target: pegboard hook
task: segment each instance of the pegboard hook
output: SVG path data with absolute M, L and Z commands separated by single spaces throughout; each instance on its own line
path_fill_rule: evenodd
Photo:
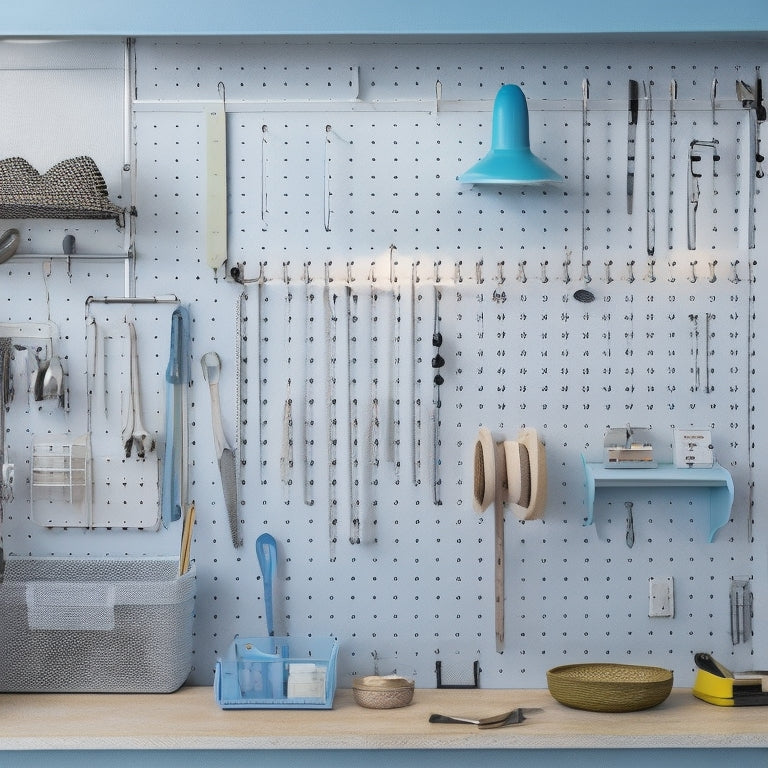
M 569 284 L 571 280 L 569 269 L 571 262 L 571 251 L 569 250 L 566 254 L 563 264 L 563 278 L 565 285 Z
M 587 284 L 591 283 L 592 278 L 589 271 L 589 268 L 591 264 L 591 260 L 587 260 L 582 263 L 581 279 Z
M 714 260 L 708 264 L 709 272 L 709 283 L 715 283 L 717 279 L 716 272 L 717 260 Z
M 635 262 L 636 261 L 632 260 L 627 263 L 628 273 L 628 282 L 631 284 L 635 282 L 634 269 Z
M 738 274 L 737 268 L 740 261 L 736 260 L 731 263 L 731 276 L 729 279 L 729 281 L 735 284 L 739 283 L 741 280 Z
M 397 282 L 397 277 L 395 274 L 394 265 L 395 265 L 393 252 L 396 250 L 396 245 L 391 244 L 389 248 L 389 280 L 391 285 Z
M 527 283 L 527 277 L 525 271 L 525 267 L 527 263 L 526 261 L 521 261 L 518 265 L 518 270 L 517 279 L 522 283 Z
M 540 263 L 540 268 L 541 280 L 543 284 L 549 283 L 549 280 L 547 272 L 548 260 L 544 260 L 544 261 Z
M 499 285 L 503 285 L 505 281 L 504 268 L 504 261 L 500 261 L 497 266 L 497 282 Z
M 605 269 L 605 279 L 607 284 L 613 283 L 613 278 L 611 274 L 611 267 L 614 261 L 610 260 L 604 263 Z

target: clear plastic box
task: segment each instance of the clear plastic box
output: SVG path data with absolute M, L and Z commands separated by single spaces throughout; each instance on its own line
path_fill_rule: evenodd
M 195 584 L 194 567 L 179 577 L 177 558 L 127 559 L 24 558 L 10 557 L 6 562 L 5 574 L 0 589 L 0 651 L 4 657 L 0 669 L 0 692 L 134 692 L 161 693 L 174 691 L 183 684 L 191 671 Z
M 332 709 L 336 686 L 336 664 L 339 645 L 337 639 L 318 637 L 274 637 L 260 637 L 236 638 L 230 647 L 226 658 L 218 660 L 215 671 L 214 688 L 217 703 L 224 709 L 293 709 Z

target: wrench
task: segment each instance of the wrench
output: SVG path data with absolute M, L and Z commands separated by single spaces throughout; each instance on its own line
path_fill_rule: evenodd
M 141 420 L 141 413 L 136 335 L 134 324 L 128 322 L 129 332 L 130 384 L 129 401 L 126 416 L 126 421 L 123 426 L 123 440 L 126 459 L 130 457 L 133 447 L 135 446 L 138 458 L 143 459 L 147 452 L 154 450 L 155 440 L 144 427 Z

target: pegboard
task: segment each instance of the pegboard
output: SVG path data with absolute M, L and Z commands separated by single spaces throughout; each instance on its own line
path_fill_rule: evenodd
M 752 361 L 761 339 L 754 306 L 759 267 L 748 238 L 748 115 L 736 98 L 734 79 L 752 80 L 762 55 L 752 44 L 475 44 L 138 40 L 136 48 L 136 294 L 173 294 L 191 308 L 193 358 L 190 403 L 191 494 L 198 509 L 193 552 L 197 567 L 194 683 L 210 683 L 215 660 L 236 634 L 264 634 L 263 594 L 253 543 L 266 530 L 278 540 L 275 631 L 339 635 L 341 686 L 355 674 L 399 672 L 433 687 L 436 660 L 465 678 L 478 660 L 483 687 L 544 687 L 546 668 L 576 660 L 652 663 L 673 668 L 678 685 L 692 683 L 692 652 L 703 649 L 743 667 L 758 650 L 764 620 L 755 615 L 755 639 L 731 645 L 728 596 L 731 578 L 748 578 L 758 599 L 766 586 L 762 523 L 751 507 L 761 417 L 752 395 L 764 373 Z M 651 427 L 660 440 L 663 460 L 671 460 L 672 427 L 693 425 L 712 429 L 718 461 L 733 474 L 737 492 L 731 521 L 707 544 L 707 495 L 676 489 L 602 491 L 592 527 L 584 527 L 582 455 L 600 461 L 604 431 L 627 423 Z M 524 425 L 538 429 L 547 447 L 548 501 L 544 520 L 520 521 L 506 514 L 506 643 L 503 655 L 494 646 L 493 519 L 472 510 L 472 450 L 481 424 L 499 439 L 513 439 Z M 562 186 L 474 190 L 455 179 L 488 150 L 492 98 L 504 82 L 518 82 L 528 96 L 533 150 L 566 177 Z M 5 551 L 175 551 L 179 530 L 30 531 L 22 498 L 15 499 L 4 532 Z M 214 275 L 205 262 L 206 113 L 213 105 L 227 110 L 229 266 L 239 266 L 241 282 Z M 238 448 L 241 549 L 232 547 L 213 447 L 208 393 L 198 361 L 210 349 L 220 354 L 224 435 Z M 162 440 L 162 376 L 170 313 L 140 306 L 133 319 L 151 351 L 142 370 L 154 429 Z M 687 245 L 687 180 L 690 140 L 719 140 L 717 177 L 703 161 L 695 250 Z M 633 214 L 626 213 L 627 82 L 631 77 L 651 88 L 652 113 L 641 98 Z M 673 618 L 648 618 L 648 579 L 674 577 L 676 613 Z M 626 500 L 633 501 L 635 545 L 625 545 Z M 648 253 L 646 203 L 656 208 L 655 246 Z M 755 194 L 755 239 L 763 237 L 760 181 Z M 122 323 L 124 309 L 105 306 L 104 325 Z M 71 318 L 74 356 L 84 331 L 80 316 Z M 71 418 L 84 422 L 83 400 L 73 396 Z M 25 274 L 9 262 L 7 279 L 21 283 Z M 436 353 L 444 360 L 439 389 L 434 382 Z M 577 302 L 576 289 L 589 288 L 595 301 Z M 668 106 L 671 80 L 678 86 L 674 114 Z M 104 439 L 116 428 L 99 419 Z M 8 318 L 20 308 L 9 299 Z

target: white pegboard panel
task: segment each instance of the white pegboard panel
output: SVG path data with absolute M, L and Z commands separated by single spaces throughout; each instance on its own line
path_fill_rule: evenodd
M 733 648 L 728 633 L 729 578 L 749 574 L 757 596 L 767 587 L 759 551 L 765 532 L 761 519 L 750 525 L 754 423 L 752 391 L 765 375 L 750 359 L 761 336 L 750 315 L 760 267 L 746 246 L 747 115 L 735 102 L 734 79 L 751 79 L 763 54 L 752 44 L 377 44 L 138 40 L 136 52 L 137 295 L 174 294 L 189 306 L 192 318 L 191 479 L 197 514 L 193 553 L 197 567 L 194 683 L 210 683 L 214 662 L 235 635 L 265 633 L 262 588 L 252 543 L 266 530 L 279 542 L 274 624 L 279 632 L 340 635 L 342 686 L 354 675 L 397 670 L 433 686 L 436 659 L 468 673 L 478 660 L 484 687 L 544 686 L 546 668 L 576 660 L 611 660 L 668 665 L 681 686 L 691 682 L 696 649 L 748 665 L 753 643 Z M 653 428 L 669 461 L 673 426 L 710 427 L 720 463 L 732 472 L 737 490 L 732 519 L 709 545 L 707 495 L 676 489 L 601 491 L 593 526 L 584 528 L 582 454 L 599 461 L 604 430 L 628 423 Z M 480 424 L 501 440 L 533 425 L 547 442 L 549 500 L 543 521 L 506 520 L 506 651 L 498 655 L 494 646 L 493 520 L 472 511 L 472 449 Z M 520 82 L 529 98 L 533 150 L 565 176 L 563 185 L 546 188 L 476 190 L 455 180 L 489 148 L 491 101 L 502 82 Z M 239 264 L 245 284 L 214 278 L 205 263 L 205 110 L 219 95 L 224 84 L 227 113 L 230 265 Z M 17 494 L 3 524 L 6 552 L 175 552 L 178 531 L 40 531 L 28 525 L 23 494 Z M 646 241 L 647 165 L 638 160 L 634 214 L 625 213 L 627 79 L 653 84 L 652 142 L 657 248 L 649 257 Z M 100 306 L 98 319 L 118 337 L 128 311 L 143 342 L 142 368 L 147 417 L 161 439 L 169 311 Z M 208 389 L 200 374 L 199 357 L 211 349 L 221 355 L 224 432 L 240 456 L 239 506 L 244 547 L 233 550 L 212 442 Z M 52 293 L 52 308 L 72 340 L 71 358 L 84 355 L 82 303 L 86 295 L 120 291 L 120 266 L 73 280 L 71 299 Z M 715 137 L 721 142 L 718 178 L 702 175 L 696 251 L 686 248 L 686 191 L 689 142 Z M 35 285 L 31 302 L 21 290 L 7 296 L 1 313 L 10 320 L 40 319 L 41 284 L 25 265 L 3 265 L 10 286 Z M 647 617 L 649 577 L 674 577 L 677 615 L 669 620 Z M 437 410 L 432 361 L 436 295 L 444 364 Z M 118 503 L 138 481 L 125 470 L 126 489 L 100 488 L 103 503 Z M 625 545 L 626 500 L 633 501 L 635 545 Z M 100 442 L 119 429 L 111 415 L 93 425 Z M 677 80 L 678 100 L 670 141 L 668 86 Z M 591 84 L 582 158 L 582 80 Z M 636 144 L 643 159 L 647 135 L 643 102 Z M 84 423 L 83 399 L 75 395 L 69 424 Z M 9 436 L 32 434 L 12 409 Z M 716 126 L 712 124 L 710 88 L 719 80 Z M 576 288 L 592 290 L 593 303 L 575 301 Z

